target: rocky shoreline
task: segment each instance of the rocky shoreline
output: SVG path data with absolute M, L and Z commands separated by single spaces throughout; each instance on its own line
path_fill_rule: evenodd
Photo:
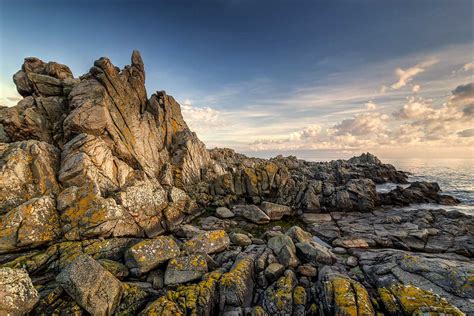
M 53 62 L 46 63 L 36 58 L 27 58 L 13 79 L 23 99 L 14 107 L 0 107 L 0 315 L 377 315 L 461 315 L 474 313 L 473 219 L 469 214 L 442 211 L 442 206 L 460 203 L 455 198 L 443 194 L 436 183 L 418 182 L 408 184 L 408 175 L 368 153 L 346 160 L 311 162 L 280 156 L 268 160 L 247 157 L 228 149 L 208 149 L 186 125 L 178 103 L 163 91 L 156 92 L 148 100 L 145 88 L 145 68 L 139 52 L 134 50 L 130 65 L 120 70 L 106 58 L 98 59 L 87 74 L 76 79 L 67 66 Z M 439 209 L 402 211 L 395 208 L 419 203 L 440 204 Z M 376 185 L 389 182 L 405 185 L 385 193 L 377 192 Z

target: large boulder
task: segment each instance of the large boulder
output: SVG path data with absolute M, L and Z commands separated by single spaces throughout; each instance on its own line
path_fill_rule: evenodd
M 266 289 L 264 293 L 263 304 L 268 312 L 272 315 L 292 315 L 293 309 L 293 291 L 297 285 L 297 281 L 295 273 L 291 270 L 287 270 L 284 275 L 276 282 Z
M 164 277 L 164 281 L 165 285 L 184 283 L 196 280 L 201 278 L 204 274 L 208 272 L 208 268 L 206 258 L 203 254 L 195 254 L 187 256 L 174 258 L 168 261 L 168 264 L 165 273 Z
M 52 242 L 59 238 L 61 233 L 58 212 L 57 214 L 55 201 L 49 196 L 34 198 L 12 209 L 4 215 L 0 215 L 0 254 L 6 252 L 12 251 L 23 248 L 32 248 Z
M 465 314 L 455 306 L 449 303 L 446 299 L 434 294 L 430 291 L 424 290 L 412 285 L 395 284 L 387 288 L 379 288 L 378 293 L 385 308 L 388 312 L 389 315 L 421 315 L 447 315 L 460 316 Z
M 291 208 L 287 206 L 273 203 L 269 202 L 262 202 L 260 205 L 260 209 L 264 211 L 268 216 L 271 220 L 279 220 L 284 216 L 290 215 L 291 213 Z
M 263 211 L 258 207 L 255 205 L 237 205 L 233 207 L 232 211 L 237 215 L 243 217 L 248 220 L 254 223 L 259 224 L 264 224 L 269 222 L 270 221 L 270 217 Z
M 298 256 L 307 262 L 316 263 L 324 265 L 330 265 L 336 262 L 337 258 L 335 256 L 330 250 L 319 244 L 313 241 L 303 241 L 295 244 Z
M 229 247 L 230 240 L 227 234 L 224 230 L 215 230 L 198 234 L 194 237 L 183 244 L 183 250 L 187 253 L 203 253 L 210 254 L 223 251 Z
M 332 272 L 328 269 L 320 272 L 320 279 L 322 287 L 321 294 L 321 300 L 324 312 L 330 315 L 376 315 L 369 295 L 365 287 L 357 281 L 353 280 L 346 276 Z
M 65 65 L 54 62 L 45 63 L 40 59 L 33 57 L 29 57 L 25 59 L 21 70 L 16 73 L 13 77 L 14 82 L 20 95 L 25 97 L 31 95 L 40 96 L 63 95 L 63 87 L 68 85 L 67 80 L 73 78 L 73 75 L 70 69 Z
M 115 309 L 118 305 L 122 296 L 123 290 L 121 282 L 105 269 L 97 262 L 89 256 L 85 255 L 81 255 L 63 270 L 55 279 L 67 293 L 80 305 L 86 310 L 93 315 L 112 315 Z
M 41 97 L 36 97 L 28 96 L 20 101 L 16 106 L 10 107 L 0 107 L 0 129 L 3 133 L 0 137 L 1 142 L 12 142 L 28 140 L 30 139 L 42 141 L 61 146 L 63 145 L 62 120 L 67 112 L 67 99 L 61 96 Z
M 220 305 L 221 311 L 226 306 L 232 306 L 236 307 L 241 306 L 246 307 L 250 306 L 253 297 L 254 287 L 253 279 L 254 277 L 254 259 L 249 256 L 241 258 L 234 263 L 230 271 L 222 275 L 219 281 Z
M 377 288 L 383 288 L 392 292 L 392 286 L 396 285 L 392 294 L 411 296 L 410 292 L 418 293 L 422 297 L 426 295 L 421 292 L 428 291 L 435 295 L 443 298 L 466 313 L 474 313 L 474 306 L 468 301 L 474 299 L 474 284 L 472 280 L 474 265 L 470 258 L 454 254 L 433 254 L 410 252 L 392 249 L 378 249 L 364 250 L 360 249 L 354 253 L 359 260 L 359 265 L 372 283 Z M 403 288 L 396 284 L 407 285 L 413 284 L 419 289 Z M 426 294 L 430 297 L 434 296 Z
M 125 254 L 125 264 L 130 268 L 131 272 L 137 275 L 140 275 L 153 269 L 160 264 L 180 255 L 180 250 L 174 239 L 172 237 L 164 236 L 154 238 L 142 241 L 132 246 Z
M 59 193 L 60 187 L 56 179 L 56 176 L 59 164 L 59 150 L 50 144 L 38 141 L 30 140 L 26 141 L 13 143 L 0 143 L 0 214 L 14 207 L 35 197 L 40 197 L 46 195 Z
M 267 244 L 269 248 L 273 250 L 278 259 L 278 261 L 286 267 L 291 267 L 295 268 L 300 263 L 296 255 L 296 248 L 292 240 L 289 236 L 281 234 L 283 235 L 278 235 L 273 237 L 269 239 Z
M 61 215 L 62 229 L 67 240 L 80 240 L 88 238 L 105 237 L 143 236 L 143 230 L 138 226 L 133 217 L 122 205 L 118 205 L 113 198 L 103 198 L 97 186 L 93 183 L 87 183 L 80 187 L 70 187 L 63 191 L 58 198 L 58 204 L 62 211 Z
M 39 300 L 39 295 L 37 291 L 34 287 L 26 271 L 20 269 L 0 268 L 0 315 L 24 315 L 32 310 Z
M 215 312 L 219 294 L 218 290 L 218 281 L 222 274 L 219 270 L 217 270 L 212 272 L 208 273 L 203 276 L 202 281 L 198 283 L 185 285 L 177 287 L 176 290 L 168 291 L 168 297 L 173 299 L 180 311 L 187 315 L 213 315 Z

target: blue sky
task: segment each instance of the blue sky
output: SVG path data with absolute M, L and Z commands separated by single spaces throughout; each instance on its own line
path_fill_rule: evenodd
M 263 1 L 238 0 L 204 1 L 47 1 L 16 1 L 0 1 L 0 104 L 15 105 L 17 98 L 11 77 L 20 67 L 24 57 L 35 56 L 47 61 L 53 60 L 69 65 L 76 76 L 86 73 L 96 58 L 107 55 L 118 67 L 128 64 L 132 49 L 139 49 L 145 62 L 148 94 L 164 89 L 182 103 L 185 117 L 209 147 L 226 146 L 264 156 L 280 152 L 295 152 L 318 156 L 343 156 L 370 150 L 387 157 L 430 155 L 434 152 L 442 156 L 473 157 L 474 122 L 469 107 L 473 102 L 469 84 L 473 79 L 473 2 L 460 0 L 448 1 Z M 469 91 L 457 98 L 452 92 L 457 86 L 466 86 Z

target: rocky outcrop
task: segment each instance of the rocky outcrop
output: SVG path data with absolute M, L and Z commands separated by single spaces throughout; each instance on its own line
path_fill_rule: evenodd
M 121 282 L 92 258 L 86 255 L 80 256 L 64 269 L 61 272 L 56 278 L 57 281 L 61 286 L 76 302 L 93 315 L 111 315 L 120 301 L 123 290 Z
M 39 297 L 37 290 L 33 286 L 32 282 L 27 273 L 23 270 L 7 268 L 0 268 L 0 287 L 1 291 L 0 300 L 0 313 L 4 315 L 20 315 L 25 314 L 30 311 L 37 304 Z
M 442 193 L 437 184 L 422 182 L 408 184 L 408 175 L 368 153 L 346 160 L 311 162 L 280 156 L 268 160 L 247 157 L 228 149 L 208 150 L 183 120 L 179 103 L 161 90 L 148 97 L 145 87 L 145 68 L 139 52 L 133 51 L 130 64 L 121 70 L 104 57 L 97 60 L 87 74 L 75 79 L 67 66 L 28 57 L 14 79 L 18 91 L 24 98 L 14 107 L 0 107 L 0 313 L 52 315 L 271 315 L 407 315 L 429 313 L 453 314 L 473 313 L 472 258 L 474 253 L 472 216 L 457 212 L 417 209 L 415 203 L 456 204 L 458 200 Z M 388 183 L 405 184 L 389 192 L 377 192 L 376 184 Z M 408 205 L 415 207 L 410 212 L 393 207 Z

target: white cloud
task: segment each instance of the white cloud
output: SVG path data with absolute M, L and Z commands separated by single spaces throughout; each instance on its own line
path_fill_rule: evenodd
M 191 105 L 189 100 L 185 100 L 184 104 L 181 107 L 183 116 L 185 120 L 192 130 L 198 132 L 198 134 L 201 132 L 210 130 L 217 127 L 223 126 L 224 122 L 220 112 L 216 110 L 209 107 L 198 107 Z
M 365 104 L 367 110 L 376 110 L 377 108 L 377 104 L 372 101 L 370 101 Z
M 305 139 L 309 139 L 317 137 L 321 132 L 322 128 L 318 125 L 312 125 L 300 131 L 291 133 L 289 139 L 291 141 L 295 141 Z
M 438 59 L 432 58 L 421 63 L 417 64 L 416 65 L 405 69 L 399 68 L 395 69 L 395 73 L 398 77 L 398 81 L 395 83 L 391 85 L 391 88 L 396 90 L 401 88 L 407 85 L 407 83 L 411 81 L 415 76 L 423 72 L 429 67 L 437 63 Z
M 393 115 L 398 118 L 403 119 L 416 119 L 421 118 L 428 115 L 434 111 L 432 108 L 430 103 L 426 101 L 419 97 L 410 96 L 406 104 L 399 111 L 394 113 Z
M 17 104 L 21 99 L 23 99 L 18 93 L 15 86 L 12 81 L 11 83 L 5 84 L 1 84 L 0 82 L 0 105 L 3 106 L 13 106 Z
M 470 63 L 465 63 L 467 64 L 463 65 L 462 69 L 465 71 L 467 71 L 474 70 L 474 63 L 472 62 L 468 62 Z
M 333 127 L 336 135 L 364 135 L 374 133 L 379 133 L 385 130 L 386 126 L 386 123 L 389 119 L 388 115 L 379 113 L 367 113 L 363 114 L 359 114 L 352 118 L 344 120 L 337 124 Z
M 419 85 L 414 85 L 412 88 L 412 92 L 414 93 L 418 93 L 421 89 L 421 86 Z

